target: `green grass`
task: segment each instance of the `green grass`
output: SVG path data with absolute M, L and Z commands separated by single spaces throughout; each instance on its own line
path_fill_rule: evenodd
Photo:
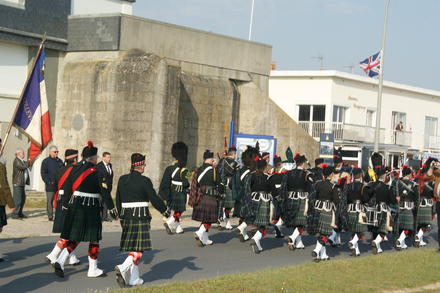
M 386 290 L 392 290 L 417 287 L 438 282 L 440 265 L 440 253 L 431 249 L 414 249 L 409 251 L 357 258 L 331 260 L 327 262 L 315 263 L 311 262 L 303 265 L 264 270 L 253 273 L 247 273 L 232 275 L 227 275 L 211 279 L 189 282 L 175 282 L 164 285 L 117 290 L 112 292 L 145 293 L 168 293 L 183 292 L 187 293 L 218 292 L 230 293 L 235 292 L 245 293 L 256 292 L 350 292 L 382 292 Z

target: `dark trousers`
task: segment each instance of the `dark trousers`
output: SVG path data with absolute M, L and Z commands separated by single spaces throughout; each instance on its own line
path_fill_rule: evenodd
M 437 217 L 438 233 L 438 238 L 439 248 L 440 246 L 440 202 L 436 202 L 436 209 Z
M 15 206 L 15 210 L 14 215 L 18 216 L 22 216 L 23 214 L 23 210 L 26 199 L 25 187 L 23 186 L 13 186 L 13 198 Z
M 55 192 L 51 192 L 47 191 L 46 192 L 47 206 L 46 204 L 47 214 L 49 219 L 53 219 L 53 199 Z

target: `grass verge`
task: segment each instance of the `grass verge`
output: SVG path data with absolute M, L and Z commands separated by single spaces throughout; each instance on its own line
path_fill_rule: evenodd
M 366 292 L 381 292 L 406 288 L 413 288 L 438 282 L 440 265 L 440 253 L 432 249 L 415 249 L 409 251 L 357 258 L 332 260 L 328 262 L 312 263 L 296 266 L 262 270 L 254 273 L 247 273 L 221 276 L 216 278 L 189 282 L 176 282 L 155 286 L 116 290 L 111 292 L 146 293 L 168 293 L 183 292 L 187 293 L 238 292 L 242 293 L 261 292 Z

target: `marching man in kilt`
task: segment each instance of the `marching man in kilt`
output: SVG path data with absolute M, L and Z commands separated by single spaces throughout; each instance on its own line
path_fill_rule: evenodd
M 234 145 L 228 149 L 226 156 L 219 161 L 217 167 L 221 181 L 225 187 L 225 194 L 224 198 L 219 203 L 219 221 L 224 218 L 226 222 L 225 229 L 228 230 L 232 230 L 233 228 L 230 222 L 231 211 L 234 207 L 235 203 L 233 196 L 232 187 L 232 180 L 234 175 L 238 168 L 238 164 L 236 160 L 237 153 L 236 155 L 237 150 Z
M 374 254 L 382 253 L 381 243 L 385 240 L 388 233 L 392 231 L 391 214 L 391 210 L 390 206 L 396 203 L 396 199 L 388 183 L 389 178 L 385 167 L 376 165 L 374 170 L 377 181 L 369 183 L 366 187 L 370 197 L 370 201 L 374 203 L 373 224 L 371 228 L 373 237 L 372 245 Z
M 362 215 L 364 215 L 365 205 L 369 200 L 369 196 L 365 189 L 365 185 L 362 181 L 363 175 L 362 169 L 355 167 L 352 171 L 353 178 L 354 178 L 353 182 L 346 185 L 344 189 L 342 198 L 346 200 L 348 217 L 347 215 L 347 222 L 348 230 L 352 233 L 350 241 L 348 243 L 349 248 L 352 250 L 352 256 L 360 256 L 360 252 L 358 244 L 359 240 L 363 239 L 364 234 L 368 229 L 365 219 L 362 218 Z
M 293 233 L 288 238 L 288 246 L 290 250 L 300 249 L 304 249 L 304 245 L 302 241 L 302 235 L 305 229 L 307 222 L 308 207 L 310 186 L 312 182 L 312 173 L 304 168 L 307 161 L 306 157 L 297 153 L 294 158 L 296 164 L 296 168 L 287 172 L 286 185 L 283 189 L 287 191 L 284 197 L 284 219 L 287 227 L 293 227 L 294 229 Z
M 237 199 L 236 207 L 234 211 L 238 213 L 239 220 L 239 224 L 235 230 L 235 231 L 239 236 L 241 242 L 249 241 L 249 237 L 246 231 L 249 222 L 251 222 L 254 216 L 253 211 L 251 207 L 251 173 L 256 170 L 257 166 L 257 162 L 255 158 L 259 159 L 259 153 L 258 149 L 251 146 L 247 146 L 247 148 L 242 154 L 242 161 L 243 167 L 237 172 L 236 177 L 236 182 L 238 182 L 236 187 Z
M 189 182 L 187 178 L 188 172 L 186 168 L 188 149 L 187 145 L 183 142 L 177 142 L 172 145 L 171 154 L 175 158 L 176 163 L 166 168 L 163 175 L 159 190 L 159 195 L 167 201 L 169 210 L 171 211 L 171 214 L 164 224 L 165 227 L 168 234 L 174 234 L 172 233 L 180 234 L 184 232 L 183 228 L 181 227 L 180 220 L 182 215 L 186 210 L 187 195 L 189 186 Z
M 52 233 L 61 233 L 64 225 L 64 220 L 66 216 L 68 204 L 70 197 L 67 196 L 71 194 L 63 191 L 71 187 L 68 183 L 67 179 L 74 166 L 78 163 L 78 150 L 68 149 L 65 152 L 65 161 L 64 166 L 60 167 L 56 175 L 56 183 L 58 189 L 54 196 L 54 206 L 56 210 Z M 54 264 L 62 250 L 61 248 L 69 241 L 60 237 L 50 254 L 45 257 L 49 263 Z M 69 265 L 77 265 L 81 263 L 73 251 L 69 256 Z
M 212 223 L 216 223 L 218 219 L 218 199 L 224 194 L 224 189 L 217 171 L 213 165 L 214 161 L 214 153 L 208 150 L 206 150 L 203 155 L 204 163 L 198 169 L 192 180 L 189 203 L 193 208 L 192 219 L 201 223 L 199 230 L 195 233 L 196 245 L 201 247 L 213 244 L 213 241 L 209 239 L 208 233 Z
M 257 170 L 251 174 L 251 195 L 250 193 L 251 202 L 250 206 L 252 210 L 253 218 L 246 224 L 252 224 L 258 228 L 251 240 L 251 246 L 254 253 L 259 254 L 263 249 L 260 242 L 267 232 L 267 227 L 270 223 L 270 208 L 271 195 L 270 193 L 271 189 L 268 178 L 270 176 L 264 173 L 267 163 L 263 158 L 256 157 L 257 163 Z
M 414 232 L 415 219 L 414 218 L 414 210 L 419 199 L 419 193 L 418 184 L 412 180 L 412 169 L 408 166 L 403 166 L 401 172 L 403 177 L 397 181 L 396 188 L 396 199 L 399 205 L 397 221 L 398 222 L 396 226 L 399 229 L 395 232 L 401 233 L 395 243 L 396 250 L 407 249 L 407 244 L 405 243 L 405 239 Z
M 120 244 L 120 250 L 129 252 L 128 256 L 123 263 L 115 267 L 115 271 L 117 275 L 117 281 L 120 287 L 134 286 L 143 284 L 143 280 L 139 277 L 139 270 L 138 265 L 144 251 L 148 251 L 152 249 L 150 237 L 150 227 L 151 215 L 148 207 L 150 202 L 161 214 L 168 218 L 170 214 L 161 198 L 156 193 L 150 179 L 142 175 L 145 169 L 145 156 L 135 152 L 131 157 L 131 168 L 130 173 L 120 177 L 118 182 L 116 198 L 116 204 L 121 220 L 122 232 Z
M 416 247 L 422 247 L 427 245 L 423 238 L 424 233 L 429 231 L 431 227 L 432 217 L 432 210 L 434 203 L 434 182 L 431 180 L 427 180 L 426 174 L 429 169 L 431 164 L 434 160 L 433 158 L 428 158 L 428 159 L 419 171 L 418 179 L 420 199 L 418 203 L 417 208 L 416 225 L 417 233 L 414 238 L 414 243 Z
M 333 161 L 334 167 L 334 171 L 331 180 L 335 187 L 338 191 L 339 196 L 341 197 L 342 191 L 344 187 L 351 179 L 349 173 L 344 170 L 343 165 L 343 161 L 341 156 L 340 149 L 338 149 L 339 153 L 338 155 L 334 155 Z M 337 206 L 336 217 L 336 225 L 339 227 L 334 230 L 329 238 L 329 241 L 332 246 L 337 246 L 337 247 L 341 246 L 341 242 L 342 222 L 341 215 L 344 211 L 342 206 Z
M 330 180 L 333 173 L 333 168 L 326 165 L 323 169 L 323 175 L 325 179 L 316 183 L 315 188 L 315 196 L 316 200 L 314 205 L 313 222 L 314 226 L 312 229 L 318 236 L 316 246 L 312 253 L 315 261 L 318 262 L 321 260 L 330 260 L 326 252 L 326 243 L 328 242 L 328 238 L 332 233 L 335 227 L 335 217 L 336 207 L 340 201 L 338 190 Z
M 82 154 L 83 160 L 73 167 L 70 173 L 66 183 L 69 187 L 64 190 L 65 196 L 70 198 L 67 209 L 67 213 L 65 217 L 62 232 L 60 238 L 69 240 L 60 247 L 62 251 L 54 264 L 55 274 L 60 277 L 64 277 L 64 264 L 69 256 L 80 242 L 89 242 L 88 257 L 89 262 L 88 277 L 96 277 L 105 276 L 104 272 L 97 267 L 97 260 L 99 252 L 99 242 L 102 238 L 101 204 L 101 198 L 105 201 L 112 217 L 117 219 L 117 212 L 115 208 L 110 194 L 105 183 L 101 182 L 95 168 L 97 161 L 97 149 L 90 140 L 87 146 L 83 149 Z
M 272 224 L 274 228 L 276 234 L 276 238 L 283 238 L 284 236 L 281 230 L 283 223 L 283 201 L 282 186 L 283 180 L 287 173 L 287 172 L 283 167 L 282 158 L 276 155 L 274 157 L 274 163 L 275 167 L 272 170 L 271 174 L 269 178 L 269 184 L 271 189 L 273 210 L 272 220 Z

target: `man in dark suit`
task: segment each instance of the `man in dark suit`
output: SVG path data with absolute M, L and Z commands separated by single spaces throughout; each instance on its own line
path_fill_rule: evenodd
M 29 173 L 28 169 L 29 167 L 29 162 L 25 160 L 25 155 L 23 149 L 19 148 L 16 151 L 16 157 L 13 163 L 13 198 L 15 205 L 15 209 L 12 214 L 12 219 L 19 219 L 28 218 L 23 214 L 23 209 L 26 199 L 25 186 L 30 184 Z
M 108 152 L 104 152 L 102 157 L 102 161 L 101 162 L 97 164 L 96 169 L 97 168 L 98 175 L 101 181 L 101 183 L 109 192 L 111 195 L 114 174 L 113 173 L 112 164 L 110 163 L 111 159 L 111 154 Z M 105 203 L 103 201 L 103 206 L 102 217 L 103 221 L 107 221 L 111 222 L 111 219 L 108 214 L 108 209 Z

